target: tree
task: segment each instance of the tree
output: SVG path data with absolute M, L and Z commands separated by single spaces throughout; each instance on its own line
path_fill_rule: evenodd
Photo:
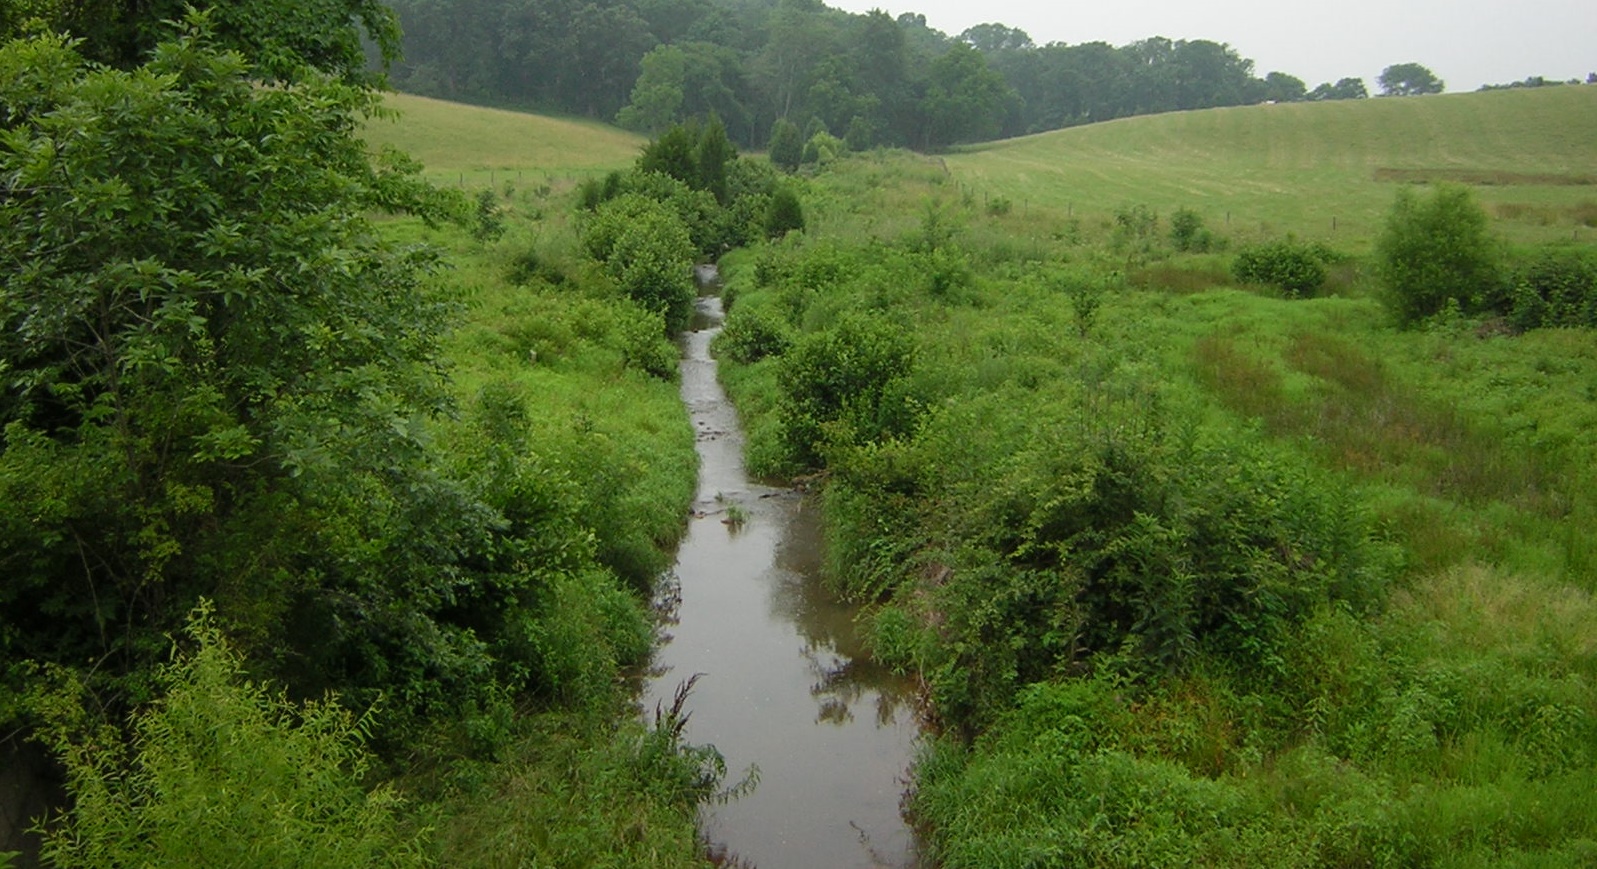
M 1409 325 L 1436 314 L 1452 303 L 1464 311 L 1478 307 L 1488 296 L 1496 280 L 1497 266 L 1494 246 L 1487 233 L 1486 217 L 1467 188 L 1447 186 L 1438 188 L 1427 199 L 1419 199 L 1407 188 L 1400 189 L 1383 231 L 1377 242 L 1377 264 L 1388 293 L 1387 299 L 1402 324 Z
M 1321 83 L 1305 97 L 1310 101 L 1325 101 L 1368 98 L 1368 92 L 1362 79 L 1349 77 L 1340 79 L 1335 84 L 1327 83 Z
M 1444 89 L 1444 83 L 1427 68 L 1417 63 L 1403 63 L 1390 66 L 1383 70 L 1377 80 L 1384 96 L 1409 96 L 1441 93 Z
M 803 136 L 796 124 L 786 118 L 780 118 L 774 123 L 768 148 L 770 160 L 775 165 L 789 172 L 795 171 L 801 163 L 804 145 Z
M 1300 79 L 1284 73 L 1272 71 L 1268 73 L 1263 81 L 1262 96 L 1267 101 L 1278 102 L 1294 102 L 1301 101 L 1307 98 L 1307 89 L 1305 83 Z
M 687 226 L 663 204 L 637 194 L 628 194 L 601 205 L 584 233 L 584 243 L 590 255 L 600 262 L 624 295 L 636 302 L 644 309 L 659 316 L 662 330 L 667 334 L 675 334 L 686 327 L 692 315 L 695 293 L 691 280 L 694 248 Z
M 401 36 L 396 15 L 380 0 L 233 0 L 208 6 L 213 39 L 219 46 L 238 51 L 251 61 L 254 76 L 287 81 L 300 66 L 308 66 L 353 82 L 371 84 L 376 79 L 369 71 L 363 40 L 371 41 L 385 64 L 399 58 Z M 33 10 L 51 30 L 64 31 L 83 41 L 78 51 L 88 59 L 127 70 L 146 61 L 159 43 L 177 36 L 191 6 L 190 0 L 29 0 Z
M 698 156 L 700 133 L 696 125 L 676 124 L 667 129 L 645 147 L 637 162 L 638 171 L 646 173 L 653 172 L 674 178 L 695 189 L 701 189 Z
M 421 288 L 429 256 L 380 241 L 367 216 L 375 210 L 424 206 L 425 189 L 395 157 L 373 165 L 358 130 L 380 95 L 301 68 L 292 79 L 264 88 L 244 58 L 216 46 L 208 17 L 196 14 L 181 37 L 155 48 L 148 63 L 129 71 L 92 66 L 56 36 L 17 41 L 0 48 L 0 184 L 0 430 L 0 661 L 95 662 L 95 684 L 109 704 L 137 692 L 164 640 L 201 595 L 212 597 L 245 642 L 292 664 L 297 691 L 337 685 L 362 704 L 385 690 L 419 707 L 450 696 L 484 667 L 482 638 L 449 623 L 448 608 L 475 580 L 457 561 L 492 514 L 434 471 L 422 443 L 422 425 L 448 406 L 437 354 L 450 309 Z
M 656 133 L 681 120 L 687 64 L 683 50 L 674 46 L 659 46 L 642 57 L 641 64 L 642 70 L 631 93 L 630 102 L 619 111 L 616 118 L 618 124 L 625 128 L 646 133 Z
M 701 129 L 695 153 L 698 180 L 697 189 L 705 190 L 714 195 L 718 203 L 724 206 L 728 203 L 730 193 L 728 185 L 728 165 L 737 159 L 737 152 L 729 140 L 726 129 L 718 116 L 712 114 L 707 122 Z
M 983 23 L 968 28 L 957 37 L 986 55 L 1007 51 L 1021 51 L 1035 48 L 1033 41 L 1025 31 L 998 23 Z
M 785 185 L 779 187 L 771 194 L 763 223 L 766 236 L 771 239 L 778 239 L 792 231 L 803 231 L 805 224 L 801 203 L 796 193 Z
M 964 43 L 957 43 L 932 64 L 926 94 L 921 103 L 924 117 L 923 141 L 927 147 L 939 147 L 951 144 L 992 138 L 998 134 L 1009 105 L 1015 98 L 1014 93 L 997 73 L 989 69 L 982 55 L 974 48 Z

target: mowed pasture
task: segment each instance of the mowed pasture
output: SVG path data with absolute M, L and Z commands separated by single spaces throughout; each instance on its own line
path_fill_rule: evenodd
M 385 98 L 385 108 L 397 113 L 397 118 L 377 118 L 367 123 L 365 135 L 374 148 L 391 146 L 409 154 L 424 164 L 428 178 L 438 184 L 471 188 L 514 182 L 546 184 L 556 187 L 591 174 L 626 167 L 635 159 L 646 140 L 619 128 L 592 121 L 544 116 L 509 110 L 466 105 L 406 94 L 392 93 Z
M 1042 209 L 1092 221 L 1127 205 L 1143 204 L 1164 215 L 1184 206 L 1200 213 L 1209 226 L 1242 237 L 1291 234 L 1362 249 L 1378 230 L 1400 184 L 1446 181 L 1471 185 L 1503 235 L 1516 242 L 1597 237 L 1597 86 L 1563 86 L 1540 89 L 1402 98 L 1250 106 L 1125 119 L 966 148 L 943 158 L 950 178 L 982 197 L 1005 196 L 1017 210 Z

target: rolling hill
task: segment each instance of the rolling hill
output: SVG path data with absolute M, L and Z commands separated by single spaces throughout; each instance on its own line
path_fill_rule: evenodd
M 428 177 L 443 183 L 455 182 L 475 186 L 516 177 L 561 178 L 624 167 L 630 164 L 646 140 L 636 135 L 605 124 L 461 104 L 412 95 L 388 93 L 384 106 L 398 113 L 397 119 L 376 119 L 368 123 L 365 135 L 375 148 L 390 144 L 423 162 Z
M 1407 98 L 1250 106 L 1132 118 L 971 147 L 945 158 L 951 175 L 962 182 L 1021 203 L 1093 211 L 1140 203 L 1162 212 L 1185 206 L 1204 214 L 1211 226 L 1261 227 L 1265 233 L 1290 231 L 1311 237 L 1369 238 L 1392 201 L 1394 184 L 1410 181 L 1453 181 L 1475 185 L 1480 199 L 1514 239 L 1539 240 L 1597 226 L 1597 87 L 1567 86 L 1540 89 Z

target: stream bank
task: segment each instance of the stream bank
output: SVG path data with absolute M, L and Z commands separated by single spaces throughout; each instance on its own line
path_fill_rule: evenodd
M 695 324 L 682 338 L 681 391 L 695 430 L 700 469 L 692 517 L 663 596 L 671 602 L 643 700 L 645 710 L 669 705 L 678 685 L 701 673 L 688 704 L 687 741 L 714 745 L 725 758 L 731 783 L 757 767 L 759 783 L 751 794 L 705 809 L 702 826 L 713 852 L 730 864 L 771 869 L 823 867 L 912 869 L 919 865 L 914 837 L 899 812 L 919 734 L 911 683 L 870 662 L 854 631 L 856 608 L 832 601 L 821 581 L 822 546 L 816 509 L 794 490 L 769 487 L 750 480 L 743 466 L 744 440 L 735 410 L 717 379 L 717 366 L 708 349 L 723 321 L 721 301 L 703 269 Z

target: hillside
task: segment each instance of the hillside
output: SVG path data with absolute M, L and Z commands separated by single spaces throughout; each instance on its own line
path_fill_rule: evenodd
M 1597 87 L 1562 87 L 1415 98 L 1262 105 L 1132 118 L 972 147 L 945 159 L 953 178 L 1016 202 L 1081 211 L 1108 211 L 1127 204 L 1146 204 L 1163 213 L 1182 206 L 1200 211 L 1212 225 L 1231 225 L 1234 231 L 1293 232 L 1312 238 L 1368 239 L 1391 203 L 1394 184 L 1406 180 L 1452 180 L 1476 184 L 1479 198 L 1512 238 L 1532 241 L 1567 235 L 1578 226 L 1597 222 Z
M 547 179 L 573 176 L 627 166 L 636 156 L 645 139 L 605 124 L 474 106 L 393 92 L 386 96 L 385 105 L 399 114 L 398 119 L 378 119 L 368 123 L 364 134 L 374 147 L 392 145 L 421 161 L 432 180 L 476 185 L 505 180 L 513 173 Z

